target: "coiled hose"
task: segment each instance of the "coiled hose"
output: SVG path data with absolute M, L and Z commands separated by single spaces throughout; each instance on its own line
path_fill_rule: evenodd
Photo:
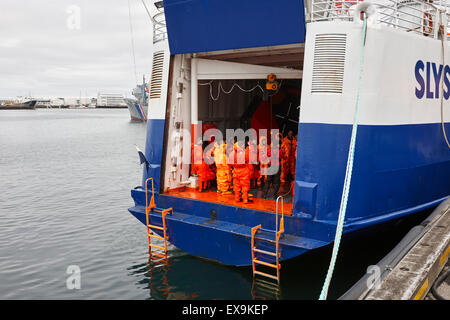
M 450 274 L 450 267 L 438 277 L 434 283 L 431 289 L 431 291 L 434 297 L 439 300 L 448 300 L 442 296 L 438 293 L 437 289 L 441 284 Z

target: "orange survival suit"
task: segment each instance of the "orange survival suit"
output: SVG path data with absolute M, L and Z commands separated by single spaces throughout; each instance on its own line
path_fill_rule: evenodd
M 267 172 L 266 172 L 269 165 L 268 154 L 267 137 L 265 136 L 260 136 L 258 147 L 258 160 L 260 164 L 259 174 L 262 186 L 264 184 L 265 180 L 267 177 Z
M 198 178 L 199 186 L 199 190 L 200 192 L 204 189 L 208 188 L 209 181 L 215 177 L 215 175 L 208 164 L 204 161 L 203 156 L 203 149 L 200 141 L 193 145 L 191 154 L 193 155 L 192 160 L 192 174 L 197 174 Z
M 292 136 L 291 137 L 287 136 L 283 138 L 281 147 L 286 155 L 287 157 L 284 161 L 283 159 L 281 165 L 282 169 L 281 176 L 281 181 L 284 182 L 289 175 L 290 172 L 293 179 L 295 178 L 295 169 L 296 161 L 295 154 L 297 146 L 297 142 L 295 138 Z
M 242 145 L 237 142 L 234 146 L 233 150 L 228 154 L 227 160 L 228 164 L 232 166 L 233 170 L 233 185 L 235 196 L 235 201 L 237 202 L 241 201 L 241 190 L 242 192 L 242 198 L 244 203 L 249 203 L 248 197 L 248 193 L 250 189 L 250 180 L 248 166 L 248 153 L 244 149 Z
M 258 148 L 256 142 L 256 140 L 250 140 L 248 145 L 246 149 L 246 153 L 248 153 L 249 159 L 248 167 L 249 173 L 250 182 L 251 186 L 253 181 L 253 186 L 256 188 L 258 184 L 258 181 L 260 174 L 258 166 L 259 158 L 258 152 Z
M 227 145 L 222 142 L 220 143 L 215 143 L 214 154 L 214 159 L 217 169 L 216 173 L 217 183 L 217 192 L 224 194 L 228 194 L 232 193 L 229 190 L 231 182 L 231 170 L 227 162 L 226 149 Z

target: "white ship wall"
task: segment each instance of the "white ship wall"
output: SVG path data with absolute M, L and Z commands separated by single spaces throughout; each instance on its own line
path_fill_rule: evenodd
M 424 62 L 426 67 L 427 62 L 435 63 L 437 68 L 442 64 L 441 41 L 387 27 L 377 26 L 369 26 L 367 31 L 366 44 L 364 50 L 364 58 L 362 80 L 359 123 L 369 125 L 386 125 L 436 123 L 441 123 L 440 108 L 440 97 L 443 93 L 439 91 L 439 98 L 427 99 L 426 95 L 419 100 L 414 91 L 420 87 L 415 75 L 416 63 L 420 60 Z M 301 123 L 352 124 L 357 96 L 362 37 L 362 25 L 351 22 L 319 22 L 309 24 L 307 33 L 301 104 Z M 347 36 L 342 94 L 338 93 L 311 93 L 314 61 L 315 36 L 324 34 L 343 34 Z M 446 122 L 450 122 L 450 101 L 444 99 L 444 113 Z M 445 45 L 445 57 L 446 65 L 450 64 L 449 55 L 450 48 L 446 40 Z M 432 69 L 430 72 L 430 90 L 435 92 L 435 82 Z M 421 74 L 427 83 L 426 70 L 422 70 Z M 450 81 L 450 74 L 442 72 Z M 444 91 L 448 90 L 444 84 Z

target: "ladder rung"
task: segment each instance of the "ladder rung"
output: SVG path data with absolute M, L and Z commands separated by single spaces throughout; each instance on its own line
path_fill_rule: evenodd
M 167 254 L 163 252 L 157 251 L 155 250 L 157 249 L 153 249 L 151 250 L 150 251 L 150 257 L 153 259 L 165 259 L 167 258 Z
M 165 260 L 165 258 L 151 258 L 151 262 L 155 264 L 160 263 L 165 263 L 166 258 Z
M 268 277 L 278 281 L 278 278 L 277 277 L 263 272 L 257 271 L 255 269 L 254 274 L 258 274 L 262 276 Z
M 167 257 L 151 256 L 150 259 L 153 262 L 157 262 L 167 260 Z
M 255 278 L 254 282 L 254 286 L 257 286 L 258 288 L 258 289 L 270 291 L 279 291 L 280 289 L 278 284 L 273 282 L 273 281 L 262 279 Z
M 159 239 L 164 240 L 164 237 L 162 237 L 158 235 L 153 234 L 149 234 L 150 237 L 153 237 Z
M 153 262 L 167 261 L 168 259 L 167 257 L 161 256 L 162 257 L 156 256 L 151 256 L 150 259 Z
M 154 250 L 151 250 L 152 254 L 149 254 L 149 256 L 150 260 L 154 261 L 158 261 L 166 259 L 167 259 L 169 258 L 165 255 L 161 253 L 159 253 L 159 255 L 154 254 L 153 251 Z
M 162 263 L 167 263 L 167 259 L 165 258 L 161 258 L 155 259 L 157 258 L 153 258 L 152 257 L 151 262 L 155 264 Z
M 152 250 L 151 255 L 152 256 L 156 256 L 160 258 L 166 258 L 167 256 L 168 255 L 158 252 L 153 252 Z
M 157 248 L 161 250 L 165 251 L 165 248 L 160 246 L 156 245 L 150 243 L 149 246 L 152 247 Z
M 149 223 L 148 227 L 154 229 L 164 230 L 164 228 L 159 226 L 151 225 Z
M 154 254 L 150 255 L 150 260 L 154 262 L 162 261 L 164 260 L 168 260 L 168 257 L 164 255 L 152 255 Z
M 256 259 L 252 260 L 256 263 L 270 267 L 277 269 L 279 269 L 279 265 L 278 267 L 277 265 L 262 261 Z
M 260 228 L 261 232 L 269 233 L 274 234 L 276 234 L 276 231 L 274 230 L 266 229 L 264 228 Z
M 275 256 L 276 258 L 276 253 L 271 252 L 255 248 L 253 248 L 253 251 L 256 252 L 262 253 L 268 255 Z
M 276 243 L 276 239 L 264 238 L 259 237 L 255 237 L 254 240 L 262 241 L 271 242 L 269 243 L 274 243 L 274 244 Z
M 272 283 L 272 287 L 264 287 L 259 284 L 255 284 L 253 290 L 259 293 L 259 294 L 270 295 L 276 295 L 280 294 L 280 291 L 278 283 L 273 281 L 272 279 L 267 280 L 270 281 Z

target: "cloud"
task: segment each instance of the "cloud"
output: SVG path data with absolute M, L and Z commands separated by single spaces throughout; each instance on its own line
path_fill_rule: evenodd
M 13 97 L 32 93 L 34 97 L 78 96 L 81 92 L 90 96 L 96 96 L 99 91 L 125 94 L 129 96 L 132 89 L 136 84 L 133 64 L 128 6 L 128 0 L 34 0 L 1 0 L 0 5 L 2 16 L 0 23 L 0 51 L 0 97 Z M 144 75 L 148 76 L 150 72 L 152 25 L 140 0 L 129 0 L 131 5 L 132 23 L 134 38 L 138 82 Z M 74 7 L 79 9 L 79 29 L 74 23 Z M 148 7 L 152 3 L 147 1 Z
M 17 47 L 20 43 L 20 39 L 14 38 L 0 38 L 0 48 L 12 48 Z

